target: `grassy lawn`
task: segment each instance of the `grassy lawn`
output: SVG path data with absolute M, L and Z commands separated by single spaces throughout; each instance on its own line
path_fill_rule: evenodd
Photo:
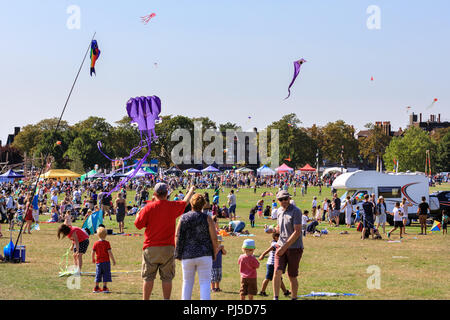
M 448 272 L 450 261 L 450 237 L 438 232 L 419 237 L 420 228 L 416 223 L 407 228 L 407 234 L 401 243 L 390 243 L 383 234 L 383 240 L 360 240 L 360 235 L 355 228 L 329 227 L 327 223 L 322 223 L 318 229 L 328 228 L 329 234 L 321 237 L 307 236 L 304 240 L 305 250 L 300 264 L 299 287 L 299 295 L 317 291 L 354 293 L 360 296 L 327 299 L 450 299 L 447 280 L 443 278 Z M 26 263 L 17 264 L 7 263 L 0 263 L 0 299 L 50 299 L 54 300 L 73 299 L 141 299 L 142 289 L 142 281 L 140 276 L 143 236 L 107 236 L 118 264 L 112 269 L 120 272 L 113 275 L 113 281 L 110 285 L 111 294 L 93 294 L 94 275 L 82 275 L 80 289 L 67 289 L 67 278 L 59 278 L 58 274 L 63 255 L 71 244 L 68 239 L 58 240 L 56 236 L 57 224 L 40 224 L 41 230 L 23 236 L 23 243 L 26 247 Z M 224 237 L 224 245 L 228 252 L 223 258 L 223 278 L 221 283 L 222 293 L 212 293 L 212 299 L 231 300 L 239 300 L 239 272 L 237 260 L 241 252 L 240 248 L 245 237 Z M 248 222 L 248 213 L 250 208 L 255 205 L 263 191 L 277 191 L 261 188 L 255 195 L 251 189 L 241 189 L 237 194 L 237 214 L 247 225 L 246 229 L 252 233 L 257 246 L 255 253 L 258 257 L 270 244 L 271 236 L 264 233 L 263 225 L 273 221 L 260 218 L 256 220 L 256 228 L 251 228 Z M 322 194 L 318 195 L 318 188 L 310 187 L 307 195 L 301 196 L 299 188 L 294 200 L 301 209 L 310 209 L 313 196 L 318 196 L 319 200 L 330 196 L 330 189 L 323 188 Z M 368 266 L 378 266 L 380 271 L 381 289 L 368 289 L 367 282 L 372 273 L 367 273 Z M 182 276 L 181 263 L 176 261 L 176 276 L 173 282 L 172 299 L 179 299 L 181 295 Z M 90 258 L 93 242 L 97 240 L 97 236 L 91 236 L 89 249 L 83 260 L 83 271 L 95 272 L 95 267 Z M 134 217 L 126 217 L 126 232 L 143 234 L 143 230 L 137 230 L 133 225 Z M 265 275 L 267 259 L 263 259 L 258 272 L 258 290 Z M 162 299 L 161 284 L 158 276 L 151 299 Z M 0 239 L 2 249 L 9 241 L 8 227 L 5 223 L 2 227 L 4 237 Z M 118 225 L 113 215 L 113 220 L 106 219 L 104 224 L 118 232 Z M 220 205 L 225 203 L 229 188 L 220 193 Z M 194 288 L 193 299 L 199 299 L 199 288 L 197 282 Z M 269 297 L 254 297 L 259 300 L 272 298 L 271 283 L 267 290 Z M 450 190 L 450 184 L 438 186 L 432 190 Z M 127 201 L 134 199 L 134 193 L 129 191 Z M 51 216 L 41 216 L 40 221 L 47 221 Z M 212 190 L 200 190 L 196 192 L 209 192 L 212 200 Z M 398 230 L 391 238 L 398 241 Z M 273 197 L 265 197 L 265 202 L 270 203 Z M 339 233 L 344 230 L 350 230 L 346 236 Z M 289 287 L 288 277 L 284 277 L 285 284 Z M 14 242 L 19 232 L 13 232 Z M 221 224 L 227 223 L 227 219 L 220 219 Z M 69 265 L 73 262 L 70 255 Z M 80 221 L 74 224 L 80 227 Z

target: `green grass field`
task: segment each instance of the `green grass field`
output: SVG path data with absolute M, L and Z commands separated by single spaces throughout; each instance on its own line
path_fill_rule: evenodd
M 355 228 L 347 229 L 343 226 L 330 228 L 327 223 L 322 223 L 318 229 L 328 228 L 329 234 L 321 237 L 307 236 L 304 240 L 305 250 L 300 264 L 299 285 L 299 295 L 321 291 L 359 294 L 359 296 L 349 297 L 327 298 L 335 299 L 450 299 L 447 277 L 450 263 L 450 237 L 438 232 L 419 237 L 420 228 L 416 223 L 407 228 L 407 234 L 401 243 L 389 243 L 383 234 L 383 240 L 360 240 L 360 235 Z M 40 224 L 41 230 L 23 236 L 23 243 L 26 247 L 26 262 L 18 264 L 8 263 L 0 263 L 0 299 L 6 300 L 29 299 L 55 300 L 74 299 L 141 299 L 142 291 L 142 282 L 140 274 L 143 236 L 107 236 L 118 264 L 112 269 L 120 272 L 113 275 L 113 281 L 110 285 L 111 294 L 93 294 L 94 275 L 82 275 L 80 289 L 68 289 L 67 282 L 69 278 L 58 277 L 62 257 L 71 244 L 67 239 L 58 240 L 56 236 L 57 224 Z M 212 299 L 231 300 L 239 300 L 239 272 L 237 260 L 241 252 L 240 248 L 245 237 L 230 237 L 224 237 L 224 244 L 228 254 L 223 257 L 223 278 L 221 283 L 222 293 L 212 293 Z M 273 221 L 259 218 L 255 221 L 257 225 L 253 230 L 248 222 L 248 213 L 250 208 L 255 205 L 263 191 L 277 191 L 261 188 L 255 195 L 251 189 L 241 189 L 237 194 L 237 215 L 248 224 L 246 228 L 252 233 L 257 246 L 255 253 L 258 257 L 270 244 L 271 236 L 264 233 L 263 224 Z M 324 188 L 320 196 L 317 188 L 309 187 L 307 196 L 301 196 L 299 190 L 294 200 L 301 209 L 310 209 L 313 196 L 318 196 L 319 201 L 330 196 L 330 189 Z M 181 298 L 182 275 L 181 264 L 176 261 L 176 276 L 173 282 L 172 300 Z M 378 266 L 380 273 L 380 289 L 368 289 L 367 282 L 372 273 L 368 273 L 369 266 Z M 93 242 L 97 240 L 96 236 L 91 236 L 89 249 L 83 260 L 83 272 L 95 272 L 95 266 L 91 261 L 91 251 Z M 126 232 L 143 234 L 143 230 L 137 230 L 133 225 L 134 217 L 126 217 Z M 265 258 L 258 269 L 258 291 L 266 273 Z M 158 276 L 151 299 L 162 299 L 161 284 Z M 3 236 L 0 240 L 1 249 L 9 242 L 8 226 L 2 225 Z M 113 221 L 105 220 L 106 227 L 119 231 L 113 215 Z M 267 292 L 270 297 L 255 296 L 257 300 L 272 300 L 272 289 L 270 283 Z M 220 205 L 225 203 L 229 189 L 225 189 L 225 193 L 220 192 Z M 197 283 L 194 287 L 193 299 L 199 299 L 199 288 Z M 432 188 L 432 190 L 450 190 L 449 184 Z M 129 192 L 127 201 L 134 199 L 134 192 Z M 46 221 L 51 217 L 41 215 L 39 220 Z M 391 240 L 398 240 L 399 236 L 397 230 Z M 346 236 L 339 233 L 344 230 L 350 230 Z M 212 197 L 212 190 L 200 190 L 196 192 L 209 192 Z M 19 232 L 14 232 L 13 236 L 14 242 Z M 285 284 L 289 287 L 288 278 L 284 277 Z M 220 219 L 221 224 L 227 223 L 227 219 Z M 273 197 L 266 197 L 267 201 L 271 202 Z M 69 266 L 73 260 L 69 256 Z M 80 221 L 74 224 L 80 227 Z

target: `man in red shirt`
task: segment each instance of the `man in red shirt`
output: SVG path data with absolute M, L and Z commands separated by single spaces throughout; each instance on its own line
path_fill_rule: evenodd
M 195 188 L 193 185 L 182 201 L 170 201 L 167 199 L 168 195 L 168 185 L 164 183 L 159 183 L 155 185 L 152 201 L 148 202 L 146 206 L 137 213 L 135 221 L 135 225 L 138 230 L 145 228 L 145 238 L 143 248 L 142 275 L 143 281 L 143 300 L 149 300 L 152 291 L 154 280 L 158 271 L 162 282 L 163 295 L 165 300 L 169 300 L 172 288 L 172 281 L 175 275 L 175 264 L 174 257 L 175 239 L 176 219 L 184 213 L 185 208 L 194 193 Z

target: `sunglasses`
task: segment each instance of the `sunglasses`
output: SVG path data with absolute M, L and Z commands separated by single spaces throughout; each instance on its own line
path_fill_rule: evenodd
M 289 200 L 289 197 L 285 197 L 277 199 L 280 201 L 284 201 Z

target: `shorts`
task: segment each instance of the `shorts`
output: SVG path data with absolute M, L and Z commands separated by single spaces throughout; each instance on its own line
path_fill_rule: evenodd
M 421 225 L 424 224 L 426 224 L 427 216 L 428 215 L 419 215 L 419 221 Z
M 338 210 L 332 210 L 330 214 L 330 220 L 334 218 L 339 217 L 340 213 L 340 211 Z
M 89 239 L 87 239 L 79 243 L 79 253 L 85 254 L 89 245 Z M 76 250 L 75 246 L 75 244 L 73 249 L 75 253 Z
M 400 227 L 400 228 L 404 227 L 403 221 L 394 221 L 394 227 Z
M 229 214 L 234 214 L 235 216 L 236 212 L 236 205 L 231 205 L 229 208 Z
M 107 262 L 97 263 L 96 266 L 96 272 L 95 281 L 96 283 L 103 282 L 103 283 L 108 282 L 112 282 L 111 271 L 111 265 L 109 261 Z
M 275 254 L 275 261 L 274 270 L 281 270 L 284 274 L 287 266 L 288 276 L 291 277 L 297 277 L 298 275 L 299 264 L 303 253 L 303 248 L 297 248 L 295 249 L 287 249 L 285 253 L 281 257 Z
M 175 276 L 174 246 L 163 246 L 161 247 L 148 247 L 144 249 L 143 253 L 142 268 L 142 272 L 141 274 L 144 281 L 151 281 L 155 279 L 159 269 L 160 279 L 163 281 L 171 281 Z
M 102 205 L 103 215 L 106 214 L 110 214 L 110 206 L 108 205 Z
M 270 282 L 273 278 L 274 272 L 274 264 L 267 264 L 266 267 L 266 274 L 265 279 L 270 280 Z
M 212 268 L 211 271 L 211 282 L 220 282 L 222 279 L 222 268 Z
M 373 220 L 365 219 L 364 218 L 363 224 L 363 228 L 370 229 L 374 229 L 374 222 Z
M 125 217 L 125 212 L 119 213 L 119 211 L 116 215 L 116 220 L 119 224 L 119 222 L 123 222 Z
M 242 296 L 251 295 L 257 295 L 257 279 L 255 278 L 243 278 L 241 277 L 240 295 Z
M 445 230 L 447 230 L 447 224 L 449 223 L 443 223 L 442 225 L 442 229 Z

